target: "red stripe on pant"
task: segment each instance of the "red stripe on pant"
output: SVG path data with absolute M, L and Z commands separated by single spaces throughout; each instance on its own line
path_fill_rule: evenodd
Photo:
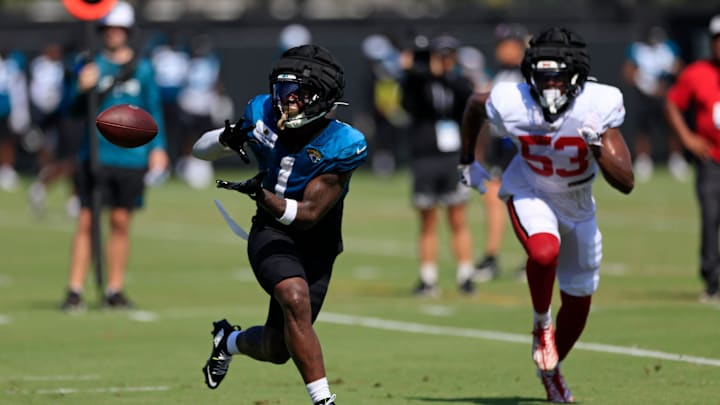
M 535 313 L 544 314 L 549 310 L 551 302 L 559 252 L 560 242 L 555 235 L 548 233 L 538 233 L 530 236 L 520 221 L 515 208 L 512 196 L 507 203 L 511 223 L 518 238 L 528 255 L 526 266 L 526 275 Z

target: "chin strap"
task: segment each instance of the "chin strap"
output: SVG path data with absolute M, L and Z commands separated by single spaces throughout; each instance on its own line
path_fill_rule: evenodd
M 286 112 L 282 112 L 280 117 L 277 122 L 277 125 L 280 130 L 290 129 L 294 129 L 299 128 L 319 119 L 324 117 L 328 114 L 335 110 L 340 105 L 348 107 L 349 103 L 341 101 L 337 101 L 339 102 L 334 102 L 332 107 L 327 111 L 321 113 L 311 118 L 307 119 L 305 117 L 304 112 L 299 114 L 293 118 L 289 118 L 288 114 Z
M 285 128 L 285 124 L 286 122 L 288 117 L 287 113 L 283 112 L 282 113 L 280 118 L 277 122 L 277 126 L 280 130 L 284 130 Z

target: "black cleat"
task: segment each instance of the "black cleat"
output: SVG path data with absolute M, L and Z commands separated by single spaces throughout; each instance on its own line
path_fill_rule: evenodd
M 213 322 L 213 330 L 211 334 L 213 337 L 213 345 L 211 354 L 203 368 L 203 372 L 206 385 L 211 389 L 216 389 L 220 384 L 227 373 L 233 355 L 227 352 L 227 339 L 231 332 L 241 330 L 240 326 L 230 324 L 226 319 Z
M 465 295 L 472 295 L 476 293 L 476 287 L 474 282 L 472 279 L 468 279 L 458 285 L 458 290 L 460 294 Z
M 490 281 L 495 279 L 499 277 L 500 271 L 498 266 L 497 259 L 493 256 L 487 256 L 480 261 L 475 265 L 475 271 L 473 277 L 474 281 L 482 283 Z
M 117 291 L 119 292 L 112 293 L 105 296 L 102 303 L 102 308 L 115 309 L 130 309 L 135 308 L 131 301 L 129 301 L 122 291 Z
M 86 307 L 82 299 L 82 297 L 79 293 L 69 290 L 64 301 L 60 306 L 60 310 L 68 312 L 74 312 L 85 311 Z
M 438 297 L 440 294 L 440 289 L 435 285 L 428 284 L 420 280 L 417 286 L 413 290 L 413 295 L 420 297 Z

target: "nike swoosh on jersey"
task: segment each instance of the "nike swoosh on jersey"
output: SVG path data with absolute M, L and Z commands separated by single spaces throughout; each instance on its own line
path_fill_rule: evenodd
M 361 148 L 357 148 L 356 153 L 357 154 L 359 155 L 360 154 L 364 152 L 367 148 L 367 146 L 365 146 Z

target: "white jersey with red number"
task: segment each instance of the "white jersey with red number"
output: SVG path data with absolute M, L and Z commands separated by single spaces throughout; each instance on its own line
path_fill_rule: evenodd
M 492 90 L 486 106 L 489 122 L 497 129 L 496 133 L 510 138 L 517 145 L 518 153 L 503 174 L 500 197 L 504 199 L 521 192 L 532 192 L 548 200 L 559 214 L 570 219 L 578 220 L 594 215 L 595 207 L 591 192 L 591 185 L 598 169 L 592 153 L 577 129 L 588 125 L 600 134 L 611 128 L 619 127 L 624 122 L 625 112 L 622 94 L 618 88 L 593 82 L 587 82 L 582 91 L 572 102 L 569 108 L 553 122 L 545 121 L 541 107 L 531 96 L 529 86 L 525 83 L 498 83 Z

